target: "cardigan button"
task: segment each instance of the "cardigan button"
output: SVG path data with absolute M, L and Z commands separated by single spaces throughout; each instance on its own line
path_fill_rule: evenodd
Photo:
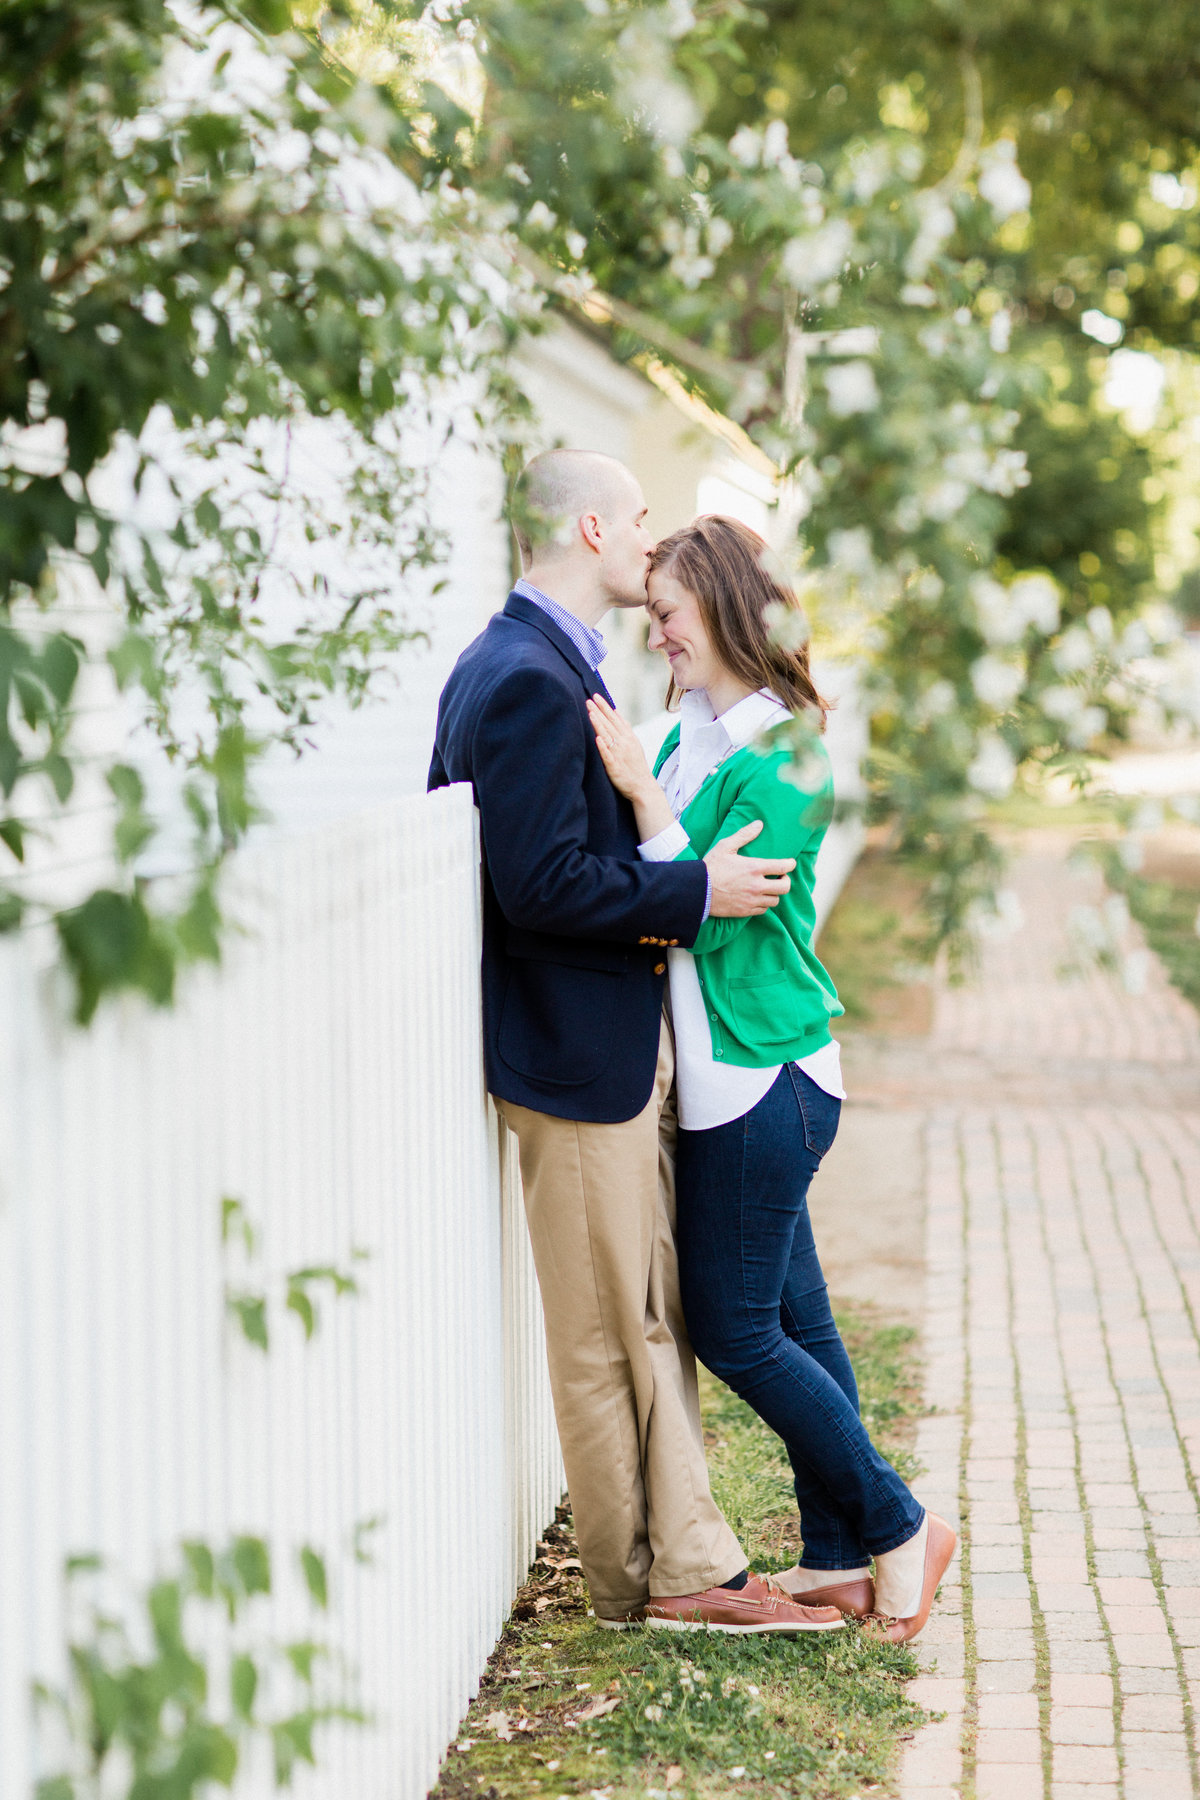
M 661 962 L 654 965 L 654 972 L 656 976 L 660 976 L 666 973 L 667 966 L 665 962 Z

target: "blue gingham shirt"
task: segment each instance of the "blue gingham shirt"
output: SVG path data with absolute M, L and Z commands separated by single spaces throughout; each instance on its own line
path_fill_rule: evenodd
M 514 591 L 541 609 L 569 639 L 584 657 L 591 669 L 596 672 L 608 653 L 602 633 L 589 627 L 535 586 L 522 578 L 514 584 Z
M 521 577 L 514 585 L 513 591 L 525 598 L 544 612 L 568 638 L 584 657 L 593 672 L 597 672 L 608 651 L 601 633 L 589 627 L 530 582 Z M 711 877 L 706 869 L 707 889 L 702 922 L 708 919 L 711 908 L 712 888 Z

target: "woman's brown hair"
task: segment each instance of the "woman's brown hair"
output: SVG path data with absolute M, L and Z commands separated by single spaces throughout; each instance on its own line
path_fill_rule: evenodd
M 696 596 L 713 649 L 723 665 L 754 690 L 769 688 L 793 714 L 820 712 L 822 731 L 829 708 L 811 678 L 807 643 L 793 647 L 772 637 L 768 611 L 773 608 L 780 623 L 790 614 L 802 624 L 802 610 L 795 592 L 771 573 L 764 559 L 770 550 L 764 539 L 737 519 L 721 515 L 705 515 L 660 541 L 652 553 L 650 570 L 668 574 Z M 679 695 L 672 677 L 665 702 L 671 707 Z

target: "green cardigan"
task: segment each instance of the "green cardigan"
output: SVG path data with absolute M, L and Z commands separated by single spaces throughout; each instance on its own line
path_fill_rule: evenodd
M 769 1067 L 809 1055 L 831 1041 L 829 1021 L 843 1012 L 832 981 L 811 948 L 814 923 L 813 888 L 816 854 L 833 814 L 832 774 L 824 745 L 814 743 L 805 787 L 800 787 L 792 749 L 775 747 L 776 732 L 769 732 L 758 742 L 735 751 L 708 776 L 680 816 L 690 842 L 677 858 L 702 858 L 715 843 L 755 819 L 763 820 L 763 832 L 745 848 L 748 855 L 797 858 L 790 889 L 773 909 L 752 918 L 709 918 L 702 926 L 692 951 L 709 1016 L 714 1058 L 742 1067 Z M 656 776 L 679 742 L 678 724 L 665 742 L 654 767 Z

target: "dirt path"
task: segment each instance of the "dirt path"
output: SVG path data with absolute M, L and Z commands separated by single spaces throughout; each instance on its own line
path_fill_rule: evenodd
M 1098 874 L 1069 864 L 1070 837 L 1045 831 L 1027 840 L 1012 873 L 1025 925 L 986 946 L 977 980 L 962 989 L 937 988 L 930 1034 L 892 1039 L 861 1033 L 847 1040 L 848 1103 L 837 1149 L 813 1190 L 817 1230 L 834 1292 L 876 1302 L 923 1324 L 931 1415 L 920 1424 L 921 1498 L 962 1527 L 964 1587 L 956 1563 L 924 1638 L 917 1698 L 948 1716 L 909 1745 L 900 1778 L 903 1800 L 1174 1800 L 1199 1793 L 1192 1707 L 1200 1693 L 1200 1021 L 1145 952 L 1128 965 L 1143 991 L 1100 969 L 1070 979 L 1072 910 L 1103 900 Z

